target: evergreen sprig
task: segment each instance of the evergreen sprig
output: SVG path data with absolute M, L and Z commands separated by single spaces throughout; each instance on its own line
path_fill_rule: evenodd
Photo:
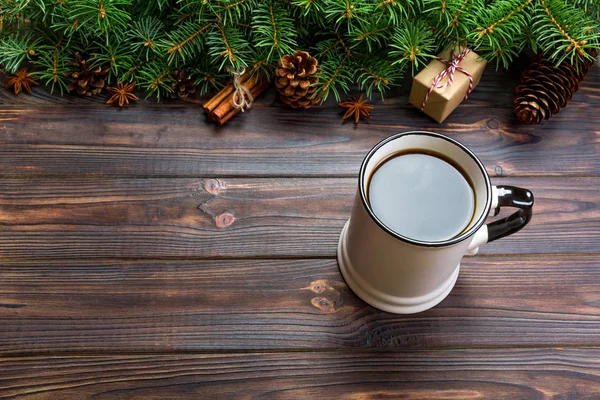
M 587 51 L 596 48 L 600 25 L 597 20 L 580 14 L 579 10 L 563 0 L 539 0 L 536 4 L 532 27 L 532 36 L 536 38 L 537 46 L 542 49 L 554 49 L 548 55 L 559 63 L 568 58 L 571 63 L 577 63 L 585 58 L 593 59 Z
M 297 35 L 294 25 L 294 21 L 281 2 L 276 0 L 265 0 L 258 5 L 254 12 L 252 24 L 255 28 L 253 33 L 255 38 L 255 46 L 268 49 L 268 58 L 270 62 L 275 57 L 280 57 L 286 54 L 292 53 L 297 47 L 296 37 Z
M 5 36 L 0 42 L 0 59 L 3 67 L 7 73 L 12 74 L 16 72 L 24 61 L 32 58 L 36 53 L 36 48 L 39 43 L 39 39 L 33 39 L 31 32 L 21 36 L 17 33 L 16 33 Z
M 524 29 L 528 21 L 527 16 L 531 6 L 532 0 L 506 0 L 495 2 L 486 8 L 481 0 L 479 5 L 470 8 L 471 13 L 468 17 L 468 22 L 476 28 L 468 33 L 467 38 L 477 52 L 484 58 L 501 63 L 507 68 L 517 52 L 515 49 L 523 48 L 526 39 Z
M 397 28 L 390 42 L 389 47 L 390 48 L 389 55 L 392 59 L 392 65 L 397 65 L 401 70 L 410 64 L 412 69 L 413 74 L 431 58 L 434 56 L 436 48 L 433 33 L 418 22 L 411 22 L 405 26 Z
M 233 72 L 248 70 L 270 76 L 281 56 L 299 49 L 308 51 L 319 60 L 320 69 L 317 95 L 325 98 L 331 94 L 338 98 L 354 84 L 371 96 L 398 84 L 406 71 L 413 74 L 439 52 L 458 46 L 468 46 L 484 58 L 506 67 L 527 47 L 545 54 L 556 62 L 580 62 L 598 50 L 600 0 L 233 0 L 0 0 L 0 65 L 5 73 L 12 74 L 25 63 L 30 63 L 36 75 L 54 90 L 67 92 L 74 53 L 79 51 L 92 66 L 109 65 L 109 84 L 125 81 L 137 81 L 140 88 L 160 99 L 172 91 L 173 73 L 182 69 L 188 71 L 202 94 L 227 82 Z

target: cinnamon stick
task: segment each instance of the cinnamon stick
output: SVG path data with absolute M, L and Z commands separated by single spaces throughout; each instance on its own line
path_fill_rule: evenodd
M 233 84 L 229 84 L 222 89 L 213 97 L 206 102 L 203 106 L 205 112 L 210 114 L 229 96 L 233 93 L 234 89 Z M 243 74 L 240 78 L 240 82 L 243 83 L 247 81 L 250 76 L 250 71 Z
M 231 110 L 235 109 L 233 102 L 233 95 L 234 89 L 232 92 L 211 112 L 209 114 L 210 119 L 218 122 L 224 118 Z M 252 89 L 256 84 L 259 76 L 255 76 L 242 83 L 242 86 L 248 89 L 252 94 Z
M 256 85 L 250 90 L 250 92 L 253 98 L 256 98 L 266 90 L 270 84 L 268 80 L 264 80 L 263 82 Z M 214 120 L 221 125 L 222 125 L 239 112 L 242 110 L 239 108 L 232 107 L 230 111 L 222 117 Z

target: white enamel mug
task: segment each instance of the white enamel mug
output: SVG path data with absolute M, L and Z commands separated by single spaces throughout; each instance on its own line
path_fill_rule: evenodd
M 475 254 L 481 245 L 519 231 L 531 220 L 534 198 L 529 190 L 508 186 L 493 186 L 483 164 L 469 149 L 454 139 L 432 132 L 415 131 L 394 135 L 377 144 L 366 156 L 360 169 L 358 189 L 350 219 L 342 229 L 337 252 L 339 268 L 348 286 L 363 300 L 374 307 L 389 312 L 401 314 L 417 313 L 435 306 L 446 297 L 454 286 L 458 276 L 462 256 Z M 405 237 L 393 231 L 375 216 L 367 200 L 368 181 L 375 168 L 393 155 L 408 149 L 424 149 L 442 154 L 456 162 L 468 176 L 474 187 L 476 199 L 475 214 L 467 228 L 456 237 L 438 242 L 426 242 Z M 501 206 L 512 206 L 520 209 L 508 217 L 485 225 L 488 215 L 497 215 Z

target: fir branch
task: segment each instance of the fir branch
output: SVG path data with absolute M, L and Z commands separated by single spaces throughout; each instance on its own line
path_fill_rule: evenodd
M 61 94 L 69 91 L 68 87 L 70 80 L 67 75 L 71 70 L 71 58 L 67 56 L 60 46 L 60 43 L 54 46 L 44 46 L 39 49 L 39 58 L 31 63 L 41 70 L 34 72 L 45 84 L 50 86 L 52 94 L 57 87 Z
M 425 65 L 434 56 L 435 46 L 433 34 L 428 29 L 423 29 L 423 25 L 418 22 L 413 22 L 401 28 L 397 28 L 389 44 L 389 48 L 394 50 L 389 50 L 389 56 L 394 60 L 391 65 L 398 65 L 402 70 L 406 65 L 411 64 L 413 74 L 420 66 Z
M 388 18 L 386 23 L 392 25 L 399 25 L 403 21 L 411 19 L 412 16 L 416 14 L 417 10 L 420 5 L 420 1 L 408 0 L 378 0 L 377 8 L 381 10 L 381 18 L 382 20 L 387 13 Z
M 477 27 L 476 30 L 478 31 L 477 38 L 480 39 L 486 35 L 494 34 L 494 30 L 512 18 L 519 15 L 533 0 L 521 0 L 513 1 L 506 3 L 502 3 L 498 8 L 498 12 L 501 16 L 500 18 L 495 20 L 490 24 L 488 23 L 485 28 L 481 27 Z M 509 4 L 512 2 L 514 4 Z
M 201 49 L 203 45 L 202 34 L 206 32 L 214 25 L 211 21 L 205 24 L 189 21 L 181 24 L 179 28 L 174 31 L 167 34 L 168 38 L 159 41 L 160 46 L 168 55 L 168 59 L 170 63 L 176 64 L 178 59 L 180 59 L 185 63 L 186 59 L 192 59 L 197 52 Z
M 340 46 L 340 40 L 333 38 L 331 38 L 318 42 L 315 47 L 318 53 L 317 59 L 323 61 L 334 55 L 337 52 L 333 51 Z
M 586 50 L 593 49 L 599 50 L 598 33 L 600 26 L 599 22 L 588 17 L 585 12 L 574 7 L 560 0 L 539 0 L 532 26 L 534 35 L 537 39 L 535 44 L 553 60 L 559 63 L 568 58 L 575 64 L 587 58 L 593 60 Z
M 145 65 L 154 61 L 156 57 L 152 57 L 148 60 L 140 59 L 136 60 L 122 76 L 118 80 L 119 83 L 124 82 L 131 82 L 135 81 L 139 74 L 139 72 Z
M 122 74 L 131 69 L 134 64 L 134 58 L 131 53 L 129 45 L 118 39 L 114 39 L 106 45 L 100 45 L 98 51 L 92 54 L 92 68 L 103 65 L 109 65 L 109 81 L 118 79 Z
M 212 8 L 213 13 L 221 19 L 222 23 L 227 24 L 245 19 L 245 15 L 251 13 L 253 8 L 257 7 L 263 0 L 219 0 L 219 6 Z
M 559 24 L 544 0 L 539 0 L 541 6 L 545 12 L 551 22 L 569 44 L 567 48 L 567 52 L 571 48 L 575 48 L 578 53 L 583 56 L 584 54 L 582 47 L 585 43 L 582 41 L 575 41 L 569 34 L 566 30 L 568 25 L 563 26 Z
M 84 26 L 95 23 L 98 27 L 104 31 L 125 26 L 131 18 L 125 8 L 131 5 L 131 0 L 71 0 L 67 3 L 68 7 L 69 17 L 72 22 L 77 21 L 76 30 Z
M 229 71 L 240 71 L 245 68 L 268 76 L 281 55 L 297 48 L 308 50 L 319 59 L 321 70 L 318 95 L 324 98 L 332 92 L 338 97 L 353 82 L 370 95 L 376 90 L 382 92 L 398 81 L 410 63 L 413 73 L 443 47 L 467 45 L 486 59 L 507 66 L 527 46 L 544 52 L 558 63 L 568 58 L 576 63 L 600 47 L 598 41 L 600 0 L 149 0 L 0 0 L 0 62 L 7 72 L 16 71 L 25 60 L 31 60 L 44 82 L 64 91 L 65 78 L 74 50 L 87 55 L 91 63 L 111 64 L 111 79 L 138 80 L 148 93 L 162 96 L 172 88 L 168 74 L 185 66 L 204 87 L 199 91 L 205 92 L 229 75 Z
M 132 5 L 130 9 L 131 13 L 137 18 L 142 18 L 150 16 L 163 19 L 163 18 L 167 18 L 170 14 L 175 12 L 174 7 L 175 3 L 171 0 L 132 0 Z
M 40 39 L 33 39 L 31 32 L 21 36 L 17 33 L 16 33 L 0 38 L 0 63 L 7 74 L 14 74 L 19 68 L 24 61 L 29 59 L 36 54 L 36 49 Z
M 195 17 L 195 20 L 202 21 L 206 18 L 208 14 L 214 15 L 213 10 L 211 10 L 207 2 L 201 1 L 190 1 L 192 2 L 184 3 L 180 8 L 176 10 L 176 16 L 175 18 L 177 22 L 182 22 L 186 20 L 194 20 L 192 17 Z
M 571 0 L 571 4 L 575 7 L 580 8 L 588 14 L 593 16 L 597 18 L 600 16 L 600 0 Z
M 374 51 L 375 47 L 379 48 L 383 47 L 387 40 L 389 31 L 393 29 L 394 25 L 379 22 L 381 23 L 378 23 L 361 26 L 355 30 L 353 41 L 353 47 L 361 46 L 365 43 L 369 52 Z
M 255 74 L 259 74 L 266 79 L 270 79 L 272 76 L 275 68 L 277 64 L 278 60 L 270 60 L 267 53 L 263 50 L 259 51 L 253 56 L 250 67 L 251 77 Z
M 335 34 L 338 40 L 338 42 L 341 46 L 348 58 L 352 58 L 353 57 L 353 53 L 350 49 L 346 44 L 338 32 L 335 33 Z
M 384 25 L 386 26 L 379 27 L 365 32 L 359 33 L 356 34 L 356 39 L 358 40 L 362 40 L 366 39 L 370 37 L 376 36 L 381 33 L 389 29 L 393 28 L 393 25 Z
M 424 0 L 424 8 L 422 22 L 424 27 L 435 33 L 440 43 L 442 48 L 452 48 L 460 44 L 464 44 L 468 33 L 473 24 L 464 16 L 472 13 L 470 8 L 485 8 L 485 5 L 479 4 L 484 0 L 449 0 L 441 2 L 438 0 Z
M 241 32 L 232 26 L 224 26 L 222 20 L 218 19 L 217 24 L 218 29 L 211 31 L 207 38 L 207 43 L 210 49 L 209 54 L 219 66 L 219 71 L 223 71 L 226 65 L 233 71 L 240 71 L 247 67 L 247 60 L 250 55 L 250 45 Z
M 269 49 L 268 58 L 270 59 L 276 56 L 280 57 L 285 54 L 292 53 L 297 46 L 296 39 L 296 31 L 294 25 L 294 21 L 289 17 L 289 13 L 287 9 L 283 8 L 279 2 L 274 0 L 266 0 L 254 9 L 253 26 L 255 27 L 254 34 L 256 39 L 255 46 Z
M 9 25 L 14 23 L 19 25 L 26 20 L 30 20 L 31 17 L 38 16 L 46 11 L 46 5 L 44 0 L 0 0 L 0 31 L 5 24 Z
M 371 56 L 362 56 L 355 61 L 361 70 L 357 75 L 356 80 L 361 90 L 365 90 L 368 98 L 372 97 L 372 93 L 375 88 L 380 94 L 383 99 L 383 93 L 398 81 L 402 79 L 403 74 L 401 69 L 393 65 L 384 59 L 375 58 Z
M 459 25 L 459 21 L 458 23 L 459 18 L 469 3 L 470 0 L 463 0 L 463 2 L 459 9 L 454 13 L 452 19 L 449 24 L 450 27 L 458 27 Z
M 349 31 L 352 32 L 355 23 L 367 23 L 374 10 L 374 3 L 362 0 L 328 0 L 328 6 L 324 11 L 325 17 L 339 27 L 342 23 L 346 22 Z
M 147 63 L 139 70 L 138 80 L 137 84 L 148 91 L 146 98 L 153 94 L 156 96 L 157 100 L 169 93 L 174 92 L 170 85 L 174 80 L 168 76 L 171 71 L 170 68 L 161 64 L 160 62 L 155 61 Z
M 203 95 L 211 90 L 223 87 L 223 81 L 229 77 L 228 74 L 220 73 L 214 69 L 214 67 L 207 58 L 204 58 L 199 65 L 190 69 L 190 77 L 194 80 L 194 84 L 197 86 L 199 95 Z
M 435 35 L 440 35 L 440 36 L 449 38 L 454 39 L 456 39 L 456 36 L 449 33 L 445 31 L 439 29 L 432 25 L 430 25 L 425 22 L 422 24 Z
M 527 42 L 525 35 L 524 27 L 529 20 L 527 11 L 533 0 L 505 0 L 493 3 L 490 7 L 473 6 L 466 17 L 475 29 L 471 29 L 468 35 L 469 43 L 479 55 L 490 61 L 495 60 L 497 65 L 501 63 L 505 66 L 509 65 L 513 58 L 523 49 Z
M 297 7 L 303 11 L 301 15 L 305 17 L 311 13 L 321 13 L 325 10 L 324 5 L 322 0 L 282 0 Z
M 133 23 L 131 30 L 127 32 L 127 38 L 134 53 L 141 54 L 146 61 L 150 59 L 151 55 L 159 54 L 158 43 L 164 39 L 164 27 L 163 22 L 154 17 L 146 17 Z M 170 54 L 168 50 L 166 51 Z
M 251 30 L 255 29 L 252 25 L 248 24 L 246 24 L 238 22 L 233 22 L 232 24 L 237 27 L 243 28 L 246 29 Z
M 332 91 L 337 101 L 340 102 L 340 97 L 339 88 L 346 92 L 349 90 L 349 84 L 352 82 L 354 74 L 354 69 L 348 68 L 347 63 L 349 58 L 347 54 L 342 57 L 333 59 L 321 64 L 321 69 L 320 80 L 317 84 L 318 88 L 315 92 L 315 96 L 321 97 L 323 102 L 329 95 L 330 91 Z
M 227 5 L 222 9 L 222 12 L 227 12 L 232 9 L 236 8 L 241 5 L 245 4 L 249 0 L 235 0 L 234 2 Z

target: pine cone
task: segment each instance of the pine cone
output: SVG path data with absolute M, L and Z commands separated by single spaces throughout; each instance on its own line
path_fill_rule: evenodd
M 70 91 L 76 90 L 79 95 L 92 96 L 100 93 L 105 86 L 109 68 L 107 65 L 94 67 L 96 68 L 91 69 L 89 64 L 77 51 L 75 54 L 75 59 L 72 63 L 78 70 L 67 75 L 73 79 L 72 82 L 67 86 Z
M 275 85 L 280 95 L 282 101 L 293 108 L 307 108 L 319 102 L 321 98 L 315 95 L 316 88 L 315 85 L 319 79 L 316 75 L 318 68 L 318 61 L 307 52 L 303 51 L 297 51 L 290 55 L 283 55 L 275 72 Z
M 173 81 L 170 85 L 174 92 L 169 93 L 169 97 L 174 99 L 187 97 L 192 94 L 196 92 L 196 86 L 194 82 L 190 76 L 185 69 L 183 69 L 168 75 Z
M 519 84 L 516 88 L 513 100 L 513 109 L 519 120 L 528 124 L 538 124 L 543 119 L 548 119 L 554 114 L 558 113 L 560 109 L 566 106 L 568 101 L 579 88 L 580 84 L 593 62 L 585 62 L 578 68 L 564 60 L 557 68 L 554 62 L 542 56 L 537 56 L 532 63 L 522 74 Z

